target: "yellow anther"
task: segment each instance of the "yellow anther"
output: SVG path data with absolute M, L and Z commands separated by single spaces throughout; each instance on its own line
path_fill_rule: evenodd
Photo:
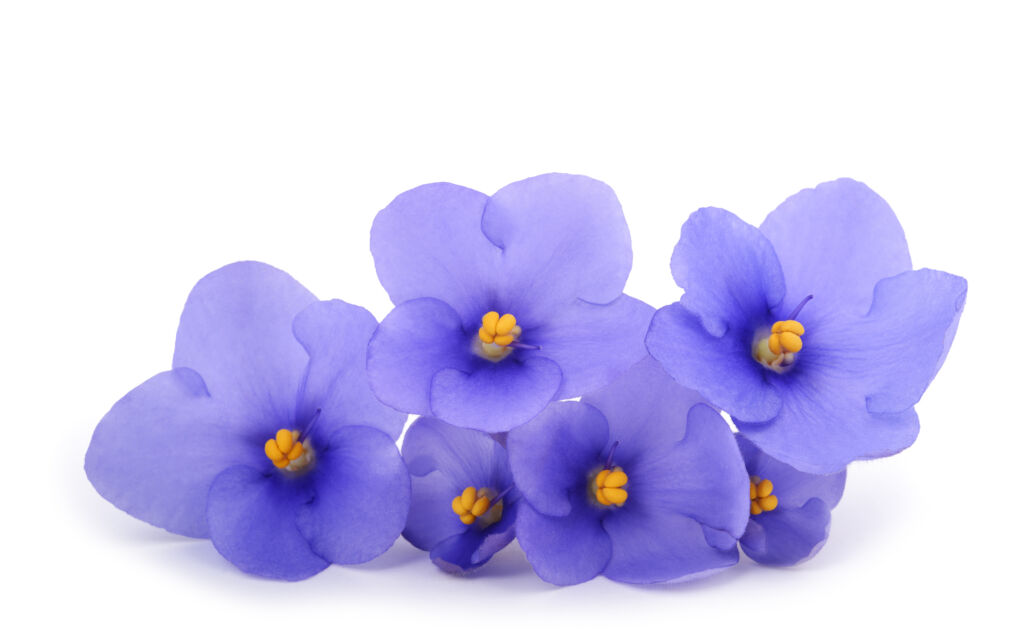
M 293 440 L 292 431 L 285 429 L 281 429 L 277 431 L 275 439 L 278 447 L 282 453 L 288 453 L 292 450 Z
M 266 440 L 264 449 L 266 455 L 276 467 L 282 469 L 299 470 L 304 468 L 312 462 L 312 452 L 307 445 L 299 441 L 300 434 L 297 430 L 279 429 L 274 438 Z
M 750 482 L 750 511 L 752 515 L 758 515 L 775 510 L 778 506 L 778 497 L 772 494 L 774 488 L 773 484 L 770 480 L 751 477 Z
M 774 323 L 771 329 L 771 334 L 769 338 L 769 347 L 772 353 L 776 355 L 780 355 L 784 353 L 798 353 L 802 348 L 802 341 L 801 337 L 805 332 L 802 324 L 794 320 L 787 320 Z
M 490 507 L 490 499 L 486 497 L 479 497 L 472 507 L 470 512 L 478 518 L 488 511 Z
M 628 477 L 619 466 L 613 469 L 604 469 L 598 472 L 593 481 L 591 487 L 594 497 L 598 503 L 605 506 L 622 505 L 628 497 L 628 492 L 623 488 L 628 482 Z
M 496 311 L 491 311 L 482 316 L 482 328 L 486 333 L 492 337 L 498 334 L 497 330 L 497 326 L 500 316 Z
M 479 526 L 486 527 L 500 520 L 502 513 L 502 501 L 500 500 L 492 506 L 493 491 L 487 488 L 466 487 L 461 494 L 453 498 L 451 506 L 453 511 L 460 519 L 463 524 L 471 525 L 480 520 Z
M 496 362 L 507 356 L 513 349 L 510 345 L 520 337 L 522 330 L 517 324 L 516 316 L 509 314 L 499 315 L 497 311 L 489 311 L 482 317 L 478 335 L 479 342 L 474 349 L 478 355 Z
M 468 487 L 462 492 L 461 499 L 463 508 L 463 512 L 470 512 L 477 499 L 476 487 Z
M 508 335 L 517 324 L 516 318 L 511 314 L 503 314 L 497 322 L 495 328 L 494 335 Z

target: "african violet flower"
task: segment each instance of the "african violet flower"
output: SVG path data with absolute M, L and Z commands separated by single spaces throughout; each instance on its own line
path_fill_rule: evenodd
M 523 498 L 516 529 L 521 546 L 537 574 L 546 581 L 562 585 L 582 582 L 600 574 L 617 581 L 636 583 L 660 582 L 707 574 L 737 563 L 736 540 L 742 535 L 750 514 L 747 498 L 748 477 L 733 435 L 720 414 L 702 402 L 698 395 L 675 384 L 652 359 L 643 360 L 610 385 L 578 401 L 554 403 L 532 421 L 508 434 L 508 447 L 513 476 Z
M 684 225 L 671 262 L 673 277 L 686 290 L 680 301 L 656 312 L 646 340 L 649 351 L 680 384 L 692 388 L 731 415 L 739 430 L 766 453 L 799 469 L 817 473 L 838 472 L 853 460 L 892 455 L 913 443 L 920 428 L 914 406 L 942 364 L 953 339 L 966 295 L 966 280 L 937 270 L 913 270 L 902 229 L 887 203 L 863 184 L 843 178 L 791 196 L 756 229 L 725 210 L 706 208 L 695 212 Z
M 421 417 L 408 429 L 401 448 L 412 479 L 412 499 L 404 537 L 419 548 L 430 551 L 431 560 L 441 568 L 451 573 L 462 573 L 479 567 L 514 539 L 519 492 L 514 489 L 505 449 L 487 434 L 476 430 L 456 427 L 430 417 Z
M 374 219 L 370 242 L 379 278 L 397 307 L 382 321 L 370 344 L 367 365 L 372 388 L 382 401 L 402 411 L 437 417 L 450 424 L 499 433 L 530 420 L 554 399 L 575 397 L 603 385 L 644 357 L 643 339 L 653 308 L 621 293 L 631 266 L 630 236 L 619 203 L 609 186 L 582 176 L 548 174 L 507 185 L 491 197 L 450 183 L 427 184 L 400 195 Z
M 209 537 L 222 555 L 245 572 L 294 581 L 317 573 L 332 563 L 356 563 L 368 560 L 388 549 L 404 527 L 410 494 L 408 474 L 395 443 L 405 416 L 379 404 L 368 387 L 364 368 L 366 344 L 377 323 L 367 310 L 337 300 L 321 302 L 286 273 L 258 262 L 231 264 L 201 279 L 188 297 L 178 329 L 172 369 L 152 377 L 118 401 L 97 426 L 84 462 L 87 476 L 102 497 L 137 518 L 185 536 Z
M 771 565 L 792 565 L 813 557 L 825 543 L 829 534 L 831 509 L 835 508 L 842 496 L 846 478 L 846 471 L 827 475 L 817 475 L 801 472 L 765 454 L 740 434 L 736 436 L 750 479 L 750 520 L 740 543 L 745 554 L 759 563 Z

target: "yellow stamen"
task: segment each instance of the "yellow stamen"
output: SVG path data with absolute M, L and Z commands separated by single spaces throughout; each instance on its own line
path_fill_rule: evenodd
M 628 497 L 628 492 L 623 488 L 628 482 L 628 477 L 620 466 L 613 469 L 604 469 L 598 472 L 591 483 L 591 492 L 598 503 L 605 506 L 622 506 Z
M 794 362 L 795 355 L 802 350 L 803 344 L 804 327 L 796 320 L 776 321 L 771 328 L 770 334 L 762 334 L 755 339 L 752 352 L 754 359 L 766 367 L 781 373 Z
M 520 337 L 522 330 L 517 324 L 516 316 L 509 314 L 499 315 L 497 311 L 488 311 L 482 318 L 477 337 L 479 341 L 474 347 L 478 355 L 496 362 L 506 357 L 513 349 L 510 345 Z
M 778 497 L 772 494 L 774 487 L 771 481 L 752 476 L 750 479 L 750 511 L 752 515 L 759 515 L 764 512 L 769 512 L 775 510 L 778 506 Z
M 300 470 L 308 466 L 312 461 L 313 454 L 308 442 L 304 443 L 299 441 L 299 430 L 279 429 L 273 439 L 268 439 L 265 443 L 265 454 L 278 469 L 288 469 L 294 471 Z
M 487 488 L 478 489 L 470 486 L 465 488 L 461 494 L 453 498 L 451 506 L 453 511 L 463 524 L 469 525 L 478 524 L 482 529 L 500 520 L 503 510 L 503 501 L 501 500 L 492 505 L 492 500 L 496 495 L 491 489 Z

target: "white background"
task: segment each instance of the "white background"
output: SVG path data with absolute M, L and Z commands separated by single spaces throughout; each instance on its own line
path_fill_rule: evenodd
M 1 607 L 5 640 L 59 633 L 77 639 L 517 639 L 801 639 L 920 637 L 932 633 L 1019 639 L 1023 489 L 1021 473 L 1022 246 L 1022 20 L 1012 4 L 791 6 L 765 2 L 694 9 L 636 3 L 548 2 L 365 4 L 361 8 L 303 3 L 4 2 L 0 11 L 0 228 L 3 427 Z M 391 307 L 374 275 L 367 237 L 374 214 L 401 191 L 440 179 L 492 192 L 509 182 L 547 171 L 583 173 L 610 183 L 621 199 L 632 232 L 635 264 L 625 291 L 660 307 L 679 297 L 667 265 L 683 219 L 701 205 L 725 206 L 755 224 L 790 193 L 842 175 L 863 180 L 885 197 L 902 219 L 916 266 L 963 274 L 971 284 L 966 309 L 949 361 L 917 407 L 923 428 L 915 447 L 891 459 L 853 465 L 845 497 L 833 516 L 832 539 L 814 561 L 792 570 L 771 570 L 745 561 L 715 578 L 681 586 L 642 589 L 601 580 L 557 590 L 536 578 L 513 545 L 473 579 L 448 578 L 403 540 L 381 558 L 360 567 L 335 567 L 301 584 L 278 583 L 246 576 L 220 558 L 208 541 L 183 539 L 128 517 L 101 499 L 86 481 L 81 464 L 94 425 L 120 395 L 170 364 L 178 313 L 195 280 L 235 259 L 258 259 L 286 269 L 318 295 L 365 305 L 381 319 Z

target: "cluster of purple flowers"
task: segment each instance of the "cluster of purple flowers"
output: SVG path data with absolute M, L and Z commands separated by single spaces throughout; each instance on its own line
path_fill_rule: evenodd
M 659 311 L 622 293 L 633 260 L 628 228 L 619 203 L 609 186 L 582 176 L 547 174 L 512 184 L 491 196 L 451 184 L 422 185 L 399 196 L 376 217 L 370 238 L 377 274 L 396 307 L 379 323 L 365 309 L 336 300 L 322 302 L 281 270 L 254 262 L 231 264 L 203 278 L 190 294 L 181 317 L 171 369 L 149 379 L 119 400 L 97 426 L 84 462 L 88 479 L 104 498 L 135 517 L 182 535 L 210 538 L 220 554 L 245 572 L 290 581 L 312 576 L 331 564 L 363 563 L 386 551 L 401 534 L 447 572 L 464 573 L 479 567 L 516 538 L 537 574 L 550 583 L 574 585 L 599 575 L 633 584 L 704 577 L 738 563 L 740 549 L 759 564 L 790 565 L 808 559 L 823 547 L 850 462 L 892 455 L 912 444 L 920 428 L 914 407 L 946 358 L 966 297 L 966 280 L 935 270 L 913 270 L 903 231 L 887 203 L 862 184 L 845 178 L 797 193 L 754 228 L 723 209 L 701 208 L 684 223 L 670 265 L 683 296 Z M 408 412 L 419 415 L 397 447 Z

